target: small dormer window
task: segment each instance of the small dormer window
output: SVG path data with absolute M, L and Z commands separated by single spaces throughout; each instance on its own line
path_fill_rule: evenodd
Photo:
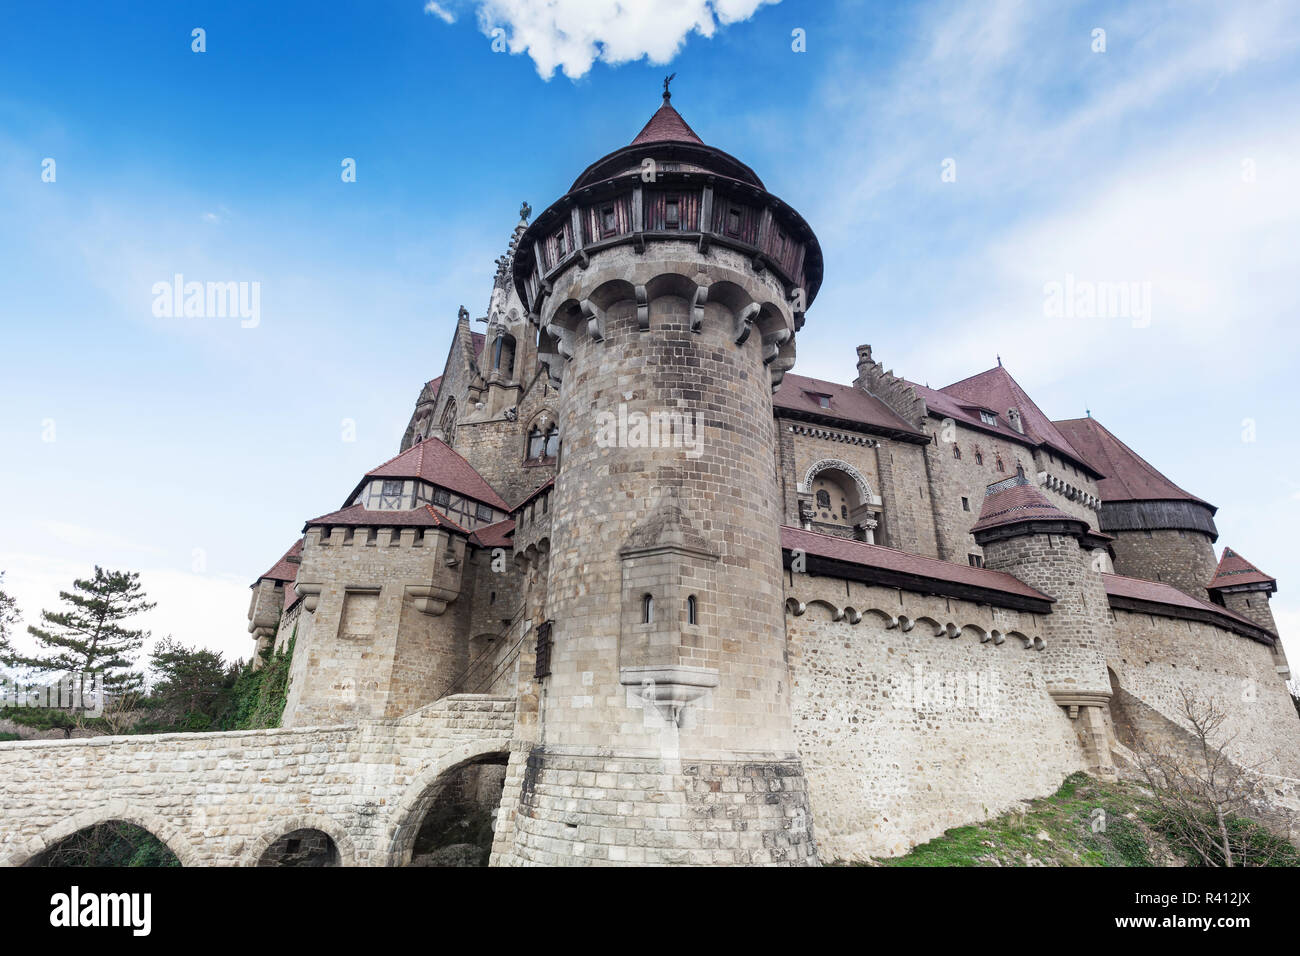
M 805 392 L 807 396 L 818 404 L 818 406 L 824 409 L 829 409 L 831 406 L 831 396 L 825 393 Z
M 980 410 L 980 420 L 985 424 L 995 426 L 998 424 L 998 420 L 997 415 L 991 412 Z
M 385 496 L 401 496 L 403 488 L 403 482 L 400 480 L 383 480 L 382 493 Z

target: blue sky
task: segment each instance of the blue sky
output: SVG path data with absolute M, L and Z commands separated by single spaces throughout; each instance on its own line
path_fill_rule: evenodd
M 1052 418 L 1093 414 L 1185 488 L 1219 505 L 1220 538 L 1282 581 L 1274 606 L 1293 655 L 1300 655 L 1300 472 L 1293 424 L 1300 413 L 1295 295 L 1300 239 L 1300 11 L 1295 4 L 837 3 L 624 0 L 624 21 L 598 0 L 556 0 L 545 17 L 520 0 L 380 3 L 8 3 L 0 13 L 0 492 L 11 505 L 0 540 L 0 567 L 28 622 L 92 564 L 140 570 L 159 606 L 149 621 L 155 632 L 246 656 L 247 585 L 291 544 L 305 519 L 337 507 L 361 473 L 394 454 L 421 383 L 440 373 L 458 305 L 485 312 L 492 274 L 524 200 L 544 209 L 590 161 L 630 140 L 658 104 L 661 77 L 675 70 L 674 103 L 704 140 L 739 156 L 815 227 L 826 255 L 826 280 L 800 337 L 798 372 L 848 382 L 859 342 L 898 373 L 938 387 L 1002 361 Z M 179 272 L 191 280 L 260 282 L 261 322 L 154 317 L 152 287 Z M 1046 317 L 1043 286 L 1065 280 L 1150 283 L 1151 319 Z M 357 182 L 341 182 L 340 163 L 356 159 Z M 206 30 L 206 52 L 191 51 L 193 28 Z M 806 53 L 791 50 L 793 29 L 806 32 Z M 44 159 L 55 160 L 55 182 L 42 182 Z M 1093 52 L 1095 28 L 1105 29 L 1106 51 Z M 492 50 L 497 26 L 508 50 Z

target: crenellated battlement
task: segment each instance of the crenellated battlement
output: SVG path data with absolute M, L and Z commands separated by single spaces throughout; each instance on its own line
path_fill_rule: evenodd
M 742 257 L 720 249 L 703 263 L 695 248 L 678 240 L 657 250 L 664 258 L 628 254 L 626 250 L 612 249 L 592 255 L 586 267 L 561 274 L 541 313 L 534 317 L 539 327 L 539 362 L 546 367 L 557 388 L 563 379 L 565 365 L 572 359 L 579 336 L 598 342 L 606 341 L 611 313 L 620 306 L 635 313 L 637 331 L 649 333 L 652 302 L 668 297 L 685 302 L 690 332 L 700 334 L 706 325 L 721 327 L 736 346 L 744 346 L 752 336 L 761 343 L 762 363 L 768 368 L 773 391 L 795 362 L 794 333 L 802 318 L 795 299 L 784 298 L 780 285 L 750 271 Z

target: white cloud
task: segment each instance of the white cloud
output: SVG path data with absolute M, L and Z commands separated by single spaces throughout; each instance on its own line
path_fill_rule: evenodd
M 597 61 L 615 65 L 645 58 L 657 64 L 670 62 L 692 32 L 711 38 L 718 27 L 749 19 L 760 6 L 780 0 L 552 0 L 543 4 L 532 0 L 476 0 L 464 5 L 477 7 L 478 26 L 489 37 L 499 30 L 510 54 L 528 53 L 542 78 L 549 79 L 557 68 L 573 80 L 586 74 Z M 424 9 L 450 24 L 456 18 L 446 7 L 430 0 Z
M 443 7 L 434 0 L 430 0 L 424 7 L 425 12 L 436 16 L 448 24 L 454 23 L 456 18 L 454 14 Z

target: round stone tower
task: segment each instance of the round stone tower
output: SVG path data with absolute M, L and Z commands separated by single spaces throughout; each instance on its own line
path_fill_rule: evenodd
M 1052 698 L 1076 720 L 1076 730 L 1092 773 L 1115 775 L 1104 717 L 1112 693 L 1106 665 L 1109 634 L 1109 605 L 1101 573 L 1093 553 L 1111 539 L 1092 531 L 1086 522 L 1055 507 L 1019 470 L 1016 476 L 989 485 L 979 519 L 970 530 L 976 542 L 984 549 L 985 568 L 1007 572 L 1054 599 L 1052 610 L 1042 621 L 1046 642 L 1041 670 Z
M 537 328 L 540 359 L 559 386 L 560 459 L 554 494 L 546 621 L 539 629 L 538 679 L 540 687 L 538 738 L 522 775 L 510 860 L 517 862 L 816 863 L 811 821 L 790 713 L 771 392 L 793 363 L 795 334 L 821 280 L 821 253 L 813 233 L 797 213 L 770 194 L 750 168 L 700 140 L 671 105 L 666 87 L 663 104 L 632 143 L 596 162 L 527 229 L 514 262 L 514 282 Z

